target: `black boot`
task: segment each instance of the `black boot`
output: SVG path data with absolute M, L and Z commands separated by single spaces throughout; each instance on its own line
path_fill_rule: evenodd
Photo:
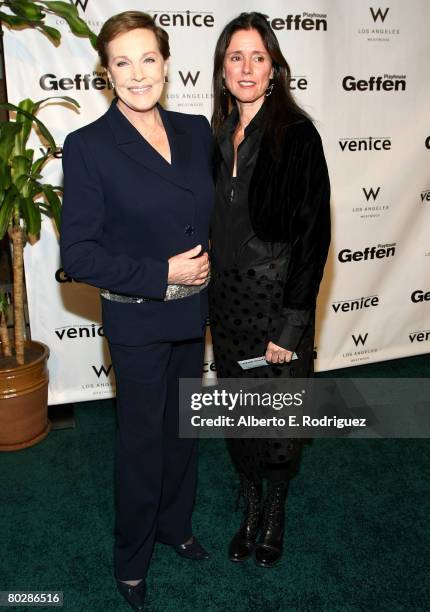
M 241 475 L 242 494 L 245 502 L 245 508 L 243 520 L 240 528 L 231 541 L 229 548 L 229 560 L 236 562 L 241 562 L 251 557 L 253 553 L 260 523 L 262 492 L 262 483 L 256 483 Z
M 257 564 L 263 567 L 271 567 L 279 561 L 282 555 L 285 518 L 284 513 L 285 502 L 288 489 L 288 482 L 279 482 L 275 483 L 269 483 L 267 495 L 264 503 L 262 524 L 260 537 L 255 549 L 255 559 Z

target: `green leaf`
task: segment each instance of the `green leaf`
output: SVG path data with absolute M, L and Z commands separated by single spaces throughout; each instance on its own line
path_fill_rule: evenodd
M 28 234 L 37 235 L 40 233 L 41 223 L 41 216 L 39 208 L 37 202 L 34 202 L 31 197 L 20 197 L 20 206 L 21 210 L 26 226 L 26 231 Z
M 29 181 L 29 175 L 31 171 L 31 160 L 24 156 L 16 155 L 12 160 L 11 167 L 12 173 L 11 171 L 12 180 L 17 189 L 20 194 L 24 196 L 28 195 L 28 189 L 24 188 Z
M 22 108 L 18 107 L 13 104 L 9 103 L 0 103 L 0 108 L 17 112 L 18 114 L 20 113 L 29 119 L 36 124 L 40 131 L 42 135 L 48 143 L 51 148 L 55 150 L 56 146 L 55 142 L 52 136 L 47 128 L 35 115 L 30 112 L 28 112 Z
M 41 7 L 34 3 L 27 0 L 9 0 L 7 6 L 17 15 L 31 21 L 39 21 L 43 19 L 46 15 L 41 9 Z
M 47 98 L 46 98 L 33 103 L 34 105 L 33 110 L 30 112 L 36 113 L 39 109 L 42 104 L 46 102 L 51 102 L 52 100 L 59 99 L 69 103 L 77 108 L 80 108 L 80 104 L 74 99 L 68 96 L 52 96 Z
M 47 34 L 52 41 L 57 44 L 61 42 L 61 35 L 60 31 L 55 28 L 54 28 L 43 23 L 41 23 L 37 25 L 37 29 L 42 31 Z
M 43 166 L 49 157 L 49 155 L 44 155 L 44 156 L 34 161 L 34 162 L 31 168 L 31 175 L 35 177 L 39 177 Z
M 60 233 L 61 217 L 61 202 L 53 186 L 48 184 L 43 184 L 42 188 L 48 202 L 49 206 L 49 213 L 44 212 L 47 216 L 51 216 L 54 220 L 58 230 Z
M 10 15 L 2 12 L 0 12 L 0 21 L 1 21 L 7 24 L 12 27 L 16 27 L 29 25 L 28 20 L 14 15 Z
M 20 155 L 15 155 L 11 161 L 12 174 L 12 178 L 15 179 L 20 176 L 29 174 L 31 170 L 31 161 L 26 156 Z
M 7 193 L 5 198 L 0 207 L 0 239 L 3 239 L 8 230 L 10 224 L 11 226 L 14 209 L 15 202 L 18 195 L 15 189 L 12 187 Z
M 91 32 L 85 21 L 80 18 L 76 6 L 69 3 L 58 1 L 41 1 L 40 3 L 47 7 L 48 10 L 53 12 L 66 20 L 72 32 L 75 34 L 83 36 L 89 36 Z
M 21 124 L 15 122 L 5 121 L 0 121 L 0 160 L 4 163 L 8 163 L 10 157 L 14 146 L 16 136 L 20 133 L 23 128 Z
M 16 137 L 15 142 L 15 153 L 22 154 L 24 153 L 26 143 L 30 134 L 32 128 L 33 122 L 27 117 L 20 113 L 16 115 L 15 122 L 19 124 L 20 123 L 24 126 L 20 134 Z M 18 107 L 24 111 L 33 114 L 34 112 L 34 103 L 31 99 L 27 98 L 19 102 Z
M 0 163 L 0 199 L 4 198 L 4 193 L 10 186 L 12 182 L 11 175 L 11 169 L 8 164 Z

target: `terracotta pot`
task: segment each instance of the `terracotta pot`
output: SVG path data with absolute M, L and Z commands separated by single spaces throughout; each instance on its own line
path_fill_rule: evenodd
M 47 362 L 49 355 L 49 349 L 44 343 L 29 341 L 26 344 L 26 350 L 31 351 L 32 357 L 29 362 L 23 365 L 0 369 L 0 451 L 19 450 L 33 445 L 45 438 L 50 431 L 50 423 L 47 417 L 48 375 Z

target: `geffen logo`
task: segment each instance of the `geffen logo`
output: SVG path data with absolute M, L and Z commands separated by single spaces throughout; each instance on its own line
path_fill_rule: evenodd
M 367 79 L 357 79 L 356 77 L 349 75 L 345 76 L 342 80 L 342 86 L 345 91 L 406 91 L 406 75 L 385 74 L 382 76 L 371 76 Z
M 350 300 L 342 300 L 334 301 L 331 305 L 335 313 L 342 312 L 350 312 L 367 308 L 375 307 L 379 305 L 379 296 L 376 294 L 370 296 L 366 296 Z
M 348 137 L 339 139 L 339 144 L 342 152 L 379 151 L 386 150 L 391 150 L 391 137 L 381 137 L 367 136 L 369 137 L 354 138 Z
M 74 339 L 91 338 L 104 337 L 103 328 L 101 325 L 92 324 L 88 326 L 84 325 L 70 326 L 66 326 L 55 329 L 55 333 L 61 342 L 64 339 Z
M 420 303 L 426 301 L 430 301 L 430 291 L 425 292 L 422 290 L 415 290 L 411 295 L 411 301 L 414 303 Z
M 151 15 L 156 23 L 162 27 L 206 27 L 210 28 L 214 27 L 215 20 L 212 12 L 197 12 L 188 10 L 175 12 L 173 11 L 166 11 L 162 13 L 152 11 L 152 10 L 146 11 Z
M 327 13 L 303 12 L 300 14 L 289 14 L 284 17 L 278 17 L 272 18 L 268 15 L 265 16 L 271 27 L 274 31 L 286 30 L 290 31 L 292 30 L 299 31 L 297 30 L 310 31 L 327 31 Z
M 430 188 L 426 188 L 428 189 L 423 190 L 420 195 L 421 195 L 421 202 L 424 203 L 430 202 Z
M 396 243 L 388 243 L 370 247 L 366 246 L 364 250 L 353 251 L 350 249 L 342 249 L 338 255 L 338 260 L 342 263 L 346 263 L 360 261 L 364 261 L 392 257 L 395 255 Z
M 381 188 L 379 185 L 377 188 L 369 187 L 371 188 L 361 187 L 366 200 L 366 204 L 358 206 L 354 206 L 352 209 L 352 213 L 358 213 L 361 218 L 375 218 L 380 217 L 382 212 L 389 210 L 389 205 L 387 204 L 375 203 L 379 195 Z
M 366 14 L 369 16 L 369 22 L 358 28 L 357 32 L 358 34 L 367 36 L 367 40 L 370 42 L 390 42 L 390 36 L 400 35 L 400 29 L 396 27 L 388 27 L 388 21 L 391 21 L 391 15 L 389 16 L 390 7 L 369 7 L 369 13 Z
M 42 75 L 39 80 L 40 88 L 46 91 L 62 91 L 75 90 L 79 91 L 83 90 L 87 91 L 93 89 L 97 90 L 112 89 L 107 78 L 106 73 L 102 72 L 93 71 L 92 74 L 87 73 L 83 75 L 79 73 L 74 75 L 73 77 L 59 77 L 55 74 L 49 73 Z

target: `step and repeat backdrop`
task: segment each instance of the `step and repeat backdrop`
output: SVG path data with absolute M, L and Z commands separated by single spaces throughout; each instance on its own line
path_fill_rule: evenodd
M 211 116 L 212 106 L 211 79 L 214 46 L 222 27 L 242 10 L 265 12 L 294 74 L 292 84 L 297 100 L 312 116 L 323 140 L 332 186 L 333 240 L 318 303 L 315 365 L 317 372 L 430 352 L 430 116 L 429 39 L 430 3 L 426 0 L 303 0 L 233 3 L 228 0 L 187 2 L 175 0 L 76 0 L 79 12 L 96 34 L 107 17 L 124 10 L 136 9 L 148 12 L 170 35 L 172 55 L 164 103 L 168 109 Z M 50 346 L 50 404 L 113 396 L 114 378 L 100 318 L 98 290 L 68 278 L 62 269 L 57 237 L 48 219 L 43 224 L 41 242 L 25 249 L 26 277 L 32 337 Z M 69 95 L 81 103 L 79 112 L 52 101 L 38 115 L 50 128 L 58 143 L 44 174 L 53 184 L 60 184 L 62 144 L 67 133 L 98 118 L 107 108 L 112 97 L 106 75 L 88 41 L 72 36 L 65 21 L 53 17 L 52 24 L 63 32 L 61 45 L 56 48 L 39 32 L 27 30 L 17 34 L 6 29 L 4 37 L 9 101 L 15 102 L 27 97 L 37 100 L 50 96 Z M 207 381 L 216 376 L 208 330 L 204 375 Z M 43 151 L 46 145 L 35 138 L 32 146 Z

